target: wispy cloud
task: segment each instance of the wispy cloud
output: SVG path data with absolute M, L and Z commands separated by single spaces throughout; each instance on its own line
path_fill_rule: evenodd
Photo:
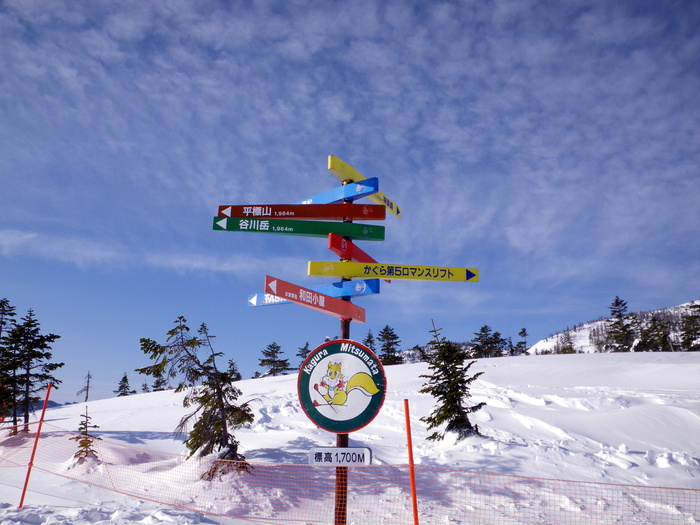
M 403 219 L 387 218 L 385 243 L 362 243 L 362 248 L 382 262 L 480 268 L 479 284 L 400 282 L 384 286 L 381 295 L 356 301 L 368 310 L 368 325 L 352 328 L 357 338 L 369 327 L 393 326 L 406 345 L 426 342 L 431 318 L 452 338 L 467 340 L 485 323 L 509 337 L 525 326 L 533 339 L 604 314 L 615 294 L 625 298 L 633 309 L 656 308 L 696 299 L 700 283 L 700 67 L 700 3 L 665 0 L 644 3 L 583 0 L 573 2 L 505 1 L 424 2 L 419 0 L 334 2 L 105 2 L 4 0 L 0 5 L 0 249 L 3 293 L 52 319 L 78 363 L 94 355 L 95 343 L 110 338 L 114 348 L 129 348 L 134 334 L 162 325 L 165 313 L 191 311 L 245 351 L 240 357 L 246 376 L 255 372 L 255 348 L 264 348 L 274 336 L 287 350 L 337 326 L 335 319 L 291 307 L 263 312 L 246 307 L 247 294 L 261 290 L 265 273 L 302 285 L 320 281 L 305 275 L 306 261 L 334 259 L 322 240 L 211 231 L 217 205 L 293 202 L 336 186 L 338 182 L 325 168 L 330 153 L 381 179 L 379 188 L 403 208 Z M 118 311 L 120 322 L 114 335 L 105 336 Z M 76 391 L 86 372 L 76 374 Z M 69 309 L 62 295 L 74 297 Z
M 83 264 L 113 259 L 129 265 L 138 263 L 122 253 L 176 254 L 146 256 L 151 264 L 173 269 L 249 268 L 244 258 L 224 263 L 226 246 L 204 240 L 217 204 L 291 202 L 332 187 L 338 182 L 325 171 L 325 155 L 336 154 L 368 176 L 380 176 L 382 189 L 404 208 L 405 219 L 388 221 L 387 247 L 369 248 L 401 262 L 514 267 L 536 265 L 555 283 L 591 282 L 615 268 L 618 275 L 631 256 L 643 252 L 652 263 L 670 268 L 681 263 L 666 255 L 684 243 L 697 255 L 700 140 L 699 6 L 662 1 L 646 7 L 593 0 L 552 5 L 537 2 L 485 3 L 364 2 L 279 8 L 271 4 L 120 3 L 106 4 L 5 2 L 0 10 L 4 59 L 0 65 L 1 157 L 3 227 L 20 233 L 30 219 L 35 237 L 5 236 L 2 254 L 32 253 Z M 250 243 L 251 256 L 262 259 L 269 246 Z
M 89 240 L 85 238 L 48 235 L 36 232 L 4 229 L 0 231 L 0 255 L 12 259 L 32 257 L 52 262 L 67 264 L 80 268 L 98 268 L 104 270 L 129 267 L 139 267 L 153 269 L 162 269 L 182 274 L 202 273 L 229 274 L 248 279 L 252 276 L 260 277 L 261 269 L 286 278 L 290 272 L 305 268 L 306 263 L 304 258 L 276 256 L 261 258 L 253 253 L 237 253 L 224 255 L 200 254 L 184 250 L 165 252 L 154 250 L 144 252 L 108 243 L 100 239 Z
M 84 239 L 73 237 L 51 236 L 35 232 L 5 229 L 0 231 L 0 253 L 6 257 L 21 257 L 26 256 L 37 257 L 48 260 L 71 264 L 81 267 L 101 265 L 106 264 L 113 265 L 124 261 L 124 255 L 117 246 L 109 245 L 103 241 L 95 241 L 91 242 Z

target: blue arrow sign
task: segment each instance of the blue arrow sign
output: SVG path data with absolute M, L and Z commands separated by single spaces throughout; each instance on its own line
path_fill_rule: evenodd
M 325 284 L 313 286 L 307 288 L 322 294 L 337 298 L 376 294 L 380 293 L 380 279 L 368 279 L 366 280 L 344 281 L 329 284 Z M 249 295 L 248 302 L 249 307 L 265 306 L 279 304 L 287 304 L 290 302 L 272 294 L 260 293 Z
M 377 176 L 365 180 L 344 185 L 334 189 L 308 198 L 294 203 L 295 204 L 331 204 L 346 201 L 353 201 L 362 197 L 374 194 L 378 192 L 379 184 Z

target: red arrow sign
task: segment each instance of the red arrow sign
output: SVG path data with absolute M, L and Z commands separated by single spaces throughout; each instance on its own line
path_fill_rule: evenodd
M 342 259 L 354 262 L 367 263 L 377 263 L 377 261 L 352 242 L 352 241 L 334 233 L 329 233 L 328 238 L 328 248 Z M 385 282 L 391 283 L 390 279 Z
M 344 320 L 348 319 L 363 323 L 365 322 L 365 309 L 350 302 L 319 293 L 309 289 L 268 276 L 265 276 L 265 292 L 287 300 L 310 308 L 321 312 L 329 314 Z
M 224 205 L 218 207 L 218 217 L 249 218 L 290 219 L 314 219 L 351 221 L 356 220 L 386 220 L 386 208 L 380 205 L 342 203 L 340 204 L 285 204 L 241 206 L 237 205 Z

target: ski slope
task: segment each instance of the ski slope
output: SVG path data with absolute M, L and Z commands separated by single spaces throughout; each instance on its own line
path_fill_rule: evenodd
M 479 360 L 469 371 L 485 373 L 472 385 L 473 403 L 484 401 L 488 405 L 473 416 L 483 435 L 456 443 L 450 435 L 440 443 L 426 442 L 427 431 L 419 419 L 428 414 L 434 404 L 429 395 L 419 393 L 429 368 L 423 363 L 385 367 L 387 378 L 387 397 L 378 417 L 368 426 L 350 435 L 351 446 L 371 447 L 375 464 L 406 464 L 407 456 L 403 399 L 409 399 L 415 462 L 420 464 L 519 476 L 700 490 L 700 353 L 620 353 L 506 357 Z M 0 523 L 64 524 L 139 523 L 175 523 L 239 524 L 245 521 L 215 517 L 142 501 L 34 470 L 23 510 L 17 510 L 26 468 L 0 468 Z M 252 427 L 236 431 L 244 456 L 253 463 L 280 463 L 307 464 L 310 446 L 334 446 L 336 436 L 314 426 L 301 411 L 296 395 L 296 374 L 286 376 L 240 381 L 244 401 L 251 401 L 256 417 Z M 171 433 L 183 415 L 182 394 L 166 391 L 88 402 L 91 423 L 100 427 L 91 433 L 105 440 L 183 455 L 186 448 Z M 68 430 L 77 430 L 86 405 L 76 404 L 47 410 L 46 423 Z M 0 447 L 0 467 L 8 451 Z

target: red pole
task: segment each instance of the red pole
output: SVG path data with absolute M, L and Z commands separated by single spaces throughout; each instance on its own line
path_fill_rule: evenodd
M 347 521 L 348 479 L 348 467 L 336 466 L 335 496 L 335 514 L 334 525 L 346 525 Z M 340 324 L 340 339 L 350 339 L 350 327 L 351 319 L 341 319 Z M 336 441 L 337 448 L 347 448 L 349 444 L 349 433 L 337 434 Z M 343 297 L 343 300 L 351 302 L 350 297 Z M 353 202 L 351 200 L 343 202 Z M 343 185 L 349 182 L 345 181 Z
M 22 509 L 29 482 L 31 471 L 33 466 L 34 460 L 38 445 L 46 410 L 48 404 L 50 392 L 52 388 L 52 383 L 48 383 L 47 390 L 40 418 L 30 459 L 28 464 L 28 468 L 26 477 L 20 501 L 17 509 Z
M 336 466 L 335 518 L 334 525 L 347 525 L 347 519 L 348 467 Z M 351 320 L 342 318 L 341 322 L 340 339 L 350 339 L 350 324 Z M 349 434 L 345 433 L 341 434 L 337 434 L 336 442 L 336 446 L 340 448 L 346 448 L 349 444 Z
M 408 400 L 404 399 L 405 418 L 406 422 L 407 442 L 409 463 L 410 481 L 413 512 L 413 519 L 414 525 L 419 525 L 419 521 L 417 499 L 417 494 L 415 476 L 415 469 L 412 446 L 412 440 L 410 422 L 409 407 Z

